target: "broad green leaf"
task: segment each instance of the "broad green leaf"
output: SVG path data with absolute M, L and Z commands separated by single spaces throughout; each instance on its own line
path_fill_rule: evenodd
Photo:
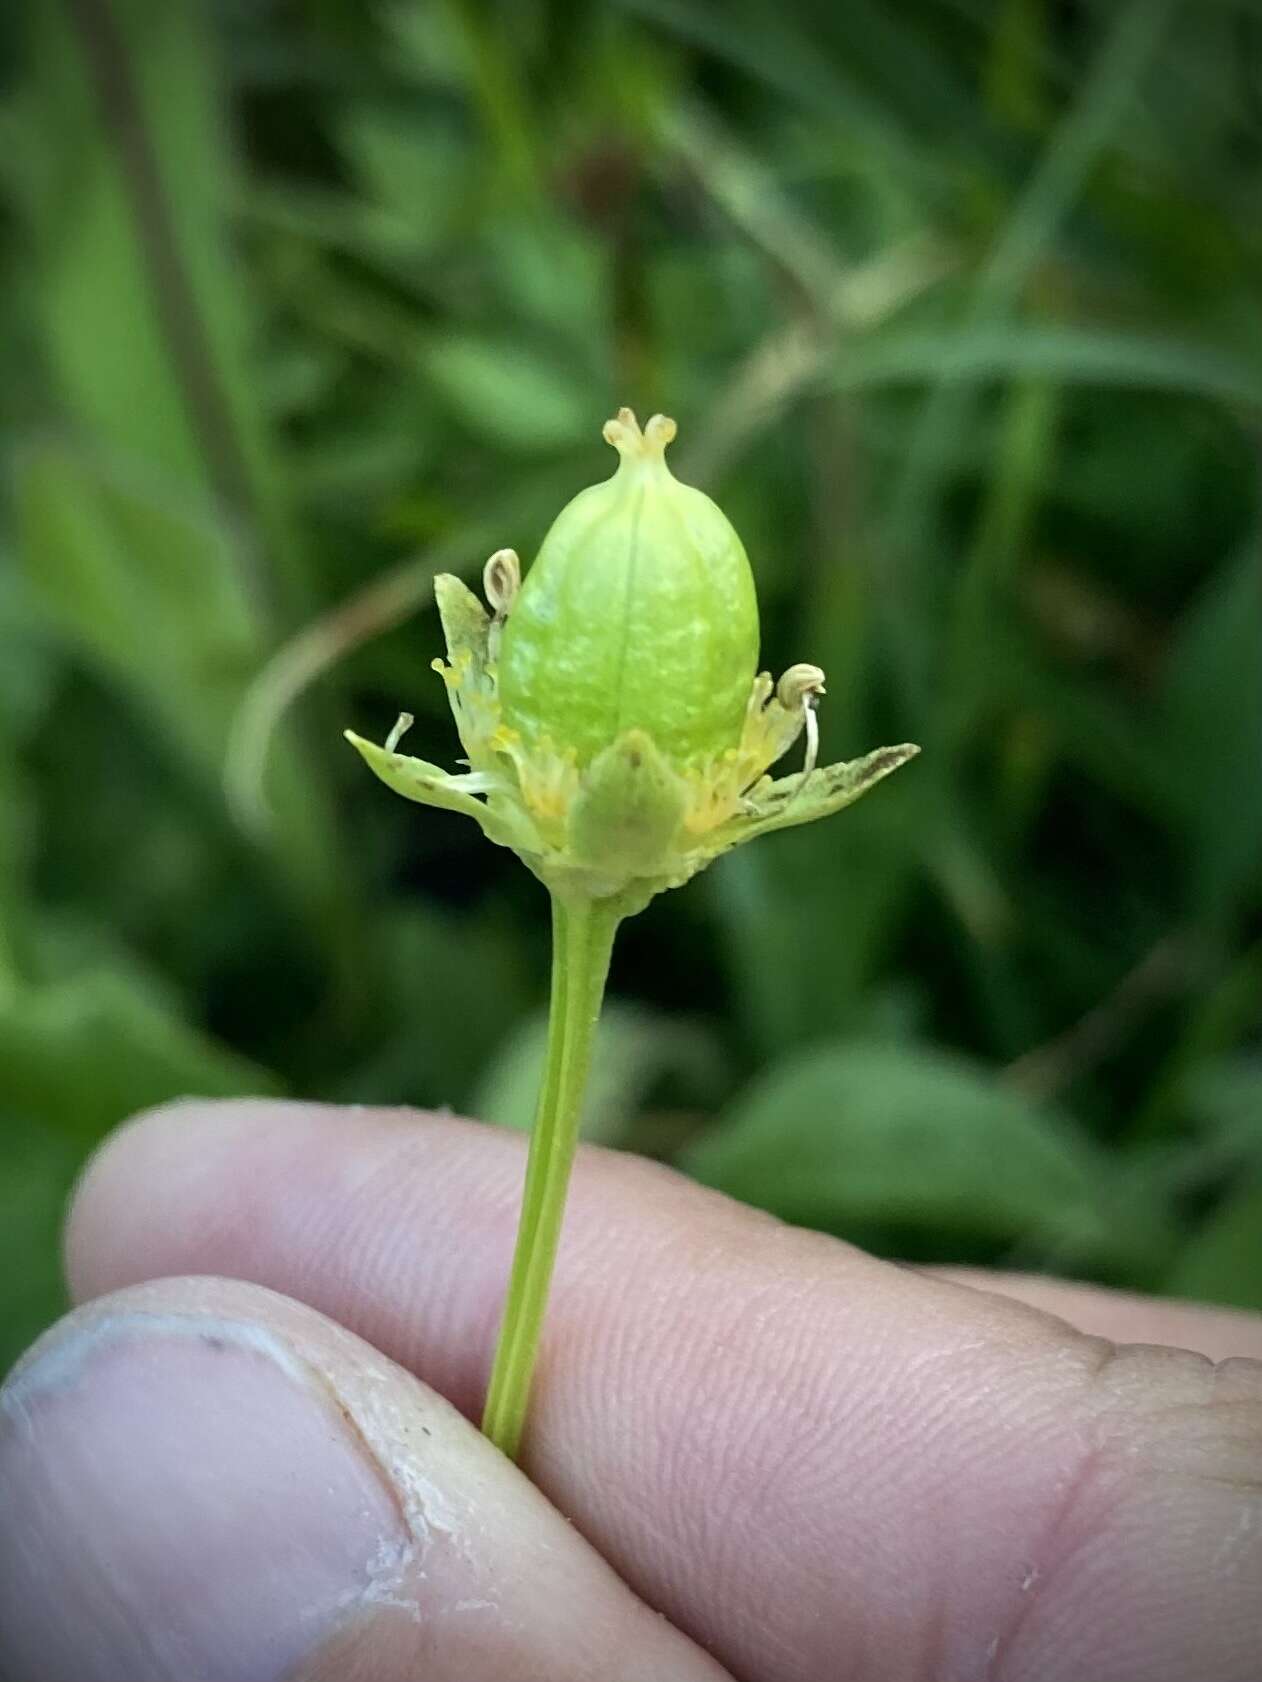
M 602 1013 L 583 1110 L 582 1136 L 599 1143 L 623 1142 L 629 1124 L 653 1087 L 665 1077 L 682 1078 L 690 1087 L 713 1084 L 714 1046 L 700 1027 L 638 1006 L 613 1000 Z M 500 1047 L 472 1100 L 473 1114 L 496 1124 L 527 1132 L 532 1126 L 544 1067 L 547 1033 L 546 1013 L 524 1021 Z
M 0 1107 L 83 1146 L 90 1144 L 134 1111 L 180 1096 L 224 1097 L 276 1091 L 276 1078 L 178 1018 L 162 996 L 123 970 L 97 970 L 64 982 L 16 988 L 0 1004 Z
M 1172 1295 L 1245 1309 L 1262 1310 L 1262 1181 L 1254 1180 L 1232 1194 L 1210 1215 L 1189 1239 L 1165 1282 L 1166 1291 Z
M 592 399 L 589 379 L 582 378 L 559 359 L 517 337 L 493 337 L 451 332 L 432 337 L 422 353 L 422 369 L 443 402 L 478 438 L 513 455 L 543 454 L 563 446 L 585 442 L 591 430 Z
M 22 556 L 34 595 L 68 639 L 108 681 L 112 681 L 218 794 L 229 741 L 243 695 L 263 652 L 262 632 L 241 571 L 245 557 L 238 539 L 205 505 L 161 489 L 134 473 L 49 441 L 29 448 L 19 461 L 16 479 L 17 524 Z M 293 738 L 284 738 L 270 765 L 271 838 L 293 869 L 284 881 L 328 898 L 343 891 L 330 877 L 331 841 L 321 783 L 296 754 Z
M 893 777 L 876 800 L 861 802 L 837 822 L 786 831 L 725 855 L 702 880 L 713 907 L 741 1033 L 752 1038 L 763 1059 L 840 1032 L 853 1032 L 873 980 L 890 951 L 916 882 L 930 812 L 926 805 L 927 777 Z
M 1077 1260 L 1125 1257 L 1141 1236 L 1131 1211 L 1114 1205 L 1101 1155 L 1067 1120 L 1001 1087 L 992 1072 L 939 1052 L 858 1043 L 826 1045 L 783 1061 L 733 1104 L 710 1134 L 686 1151 L 682 1165 L 704 1182 L 796 1221 L 838 1231 L 877 1226 L 953 1239 L 978 1239 Z
M 563 214 L 550 214 L 533 204 L 525 215 L 498 215 L 486 230 L 493 261 L 501 277 L 506 302 L 514 318 L 530 325 L 531 330 L 567 348 L 580 366 L 601 369 L 593 389 L 605 390 L 609 376 L 601 362 L 611 328 L 609 314 L 611 299 L 606 287 L 607 253 L 601 240 Z
M 107 468 L 60 444 L 46 443 L 29 449 L 19 463 L 17 486 L 18 525 L 23 557 L 34 592 L 62 629 L 107 676 L 126 685 L 132 695 L 206 772 L 217 773 L 234 708 L 260 649 L 260 634 L 238 570 L 242 558 L 224 528 L 201 506 L 139 481 L 136 473 Z
M 377 231 L 378 238 L 393 231 L 401 250 L 410 251 L 414 263 L 418 252 L 430 251 L 451 235 L 470 212 L 470 146 L 448 114 L 426 114 L 384 106 L 351 107 L 340 127 L 341 144 L 368 198 L 375 201 L 383 213 Z
M 370 935 L 383 995 L 372 1003 L 379 1036 L 371 1050 L 346 1069 L 332 1095 L 356 1102 L 401 1103 L 452 1107 L 478 1114 L 468 1097 L 496 1059 L 504 1039 L 529 1010 L 534 998 L 524 944 L 502 913 L 495 910 L 456 913 L 420 898 L 390 906 Z
M 25 739 L 47 717 L 53 704 L 65 659 L 42 620 L 28 583 L 17 562 L 11 531 L 5 531 L 0 539 L 0 657 L 0 730 L 13 741 Z
M 1195 1142 L 1186 1148 L 1193 1163 L 1201 1163 L 1208 1174 L 1236 1171 L 1245 1164 L 1262 1172 L 1262 1056 L 1245 1054 L 1202 1062 L 1191 1070 L 1182 1083 L 1181 1102 L 1195 1130 Z
M 1163 744 L 1180 773 L 1173 781 L 1193 851 L 1189 866 L 1195 902 L 1219 914 L 1248 884 L 1262 881 L 1262 634 L 1262 595 L 1257 540 L 1215 576 L 1179 628 L 1163 696 Z

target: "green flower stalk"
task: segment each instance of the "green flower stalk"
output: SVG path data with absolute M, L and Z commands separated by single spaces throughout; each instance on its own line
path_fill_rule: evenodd
M 406 798 L 473 817 L 489 839 L 516 852 L 552 894 L 554 940 L 548 1046 L 508 1293 L 482 1427 L 507 1455 L 517 1456 L 557 1245 L 595 1030 L 617 926 L 659 892 L 683 884 L 719 855 L 762 834 L 821 818 L 852 803 L 918 751 L 911 744 L 881 749 L 856 761 L 819 767 L 816 708 L 825 674 L 812 665 L 794 665 L 777 682 L 758 670 L 758 613 L 751 569 L 736 531 L 708 496 L 675 480 L 664 460 L 676 424 L 657 414 L 642 428 L 625 408 L 603 430 L 621 459 L 613 477 L 578 494 L 556 518 L 525 581 L 513 550 L 497 551 L 483 569 L 486 605 L 457 578 L 444 574 L 434 585 L 449 658 L 434 663 L 446 685 L 468 770 L 453 774 L 397 751 L 411 717 L 403 714 L 382 747 L 346 733 L 378 778 Z M 776 779 L 767 774 L 805 731 L 803 770 Z

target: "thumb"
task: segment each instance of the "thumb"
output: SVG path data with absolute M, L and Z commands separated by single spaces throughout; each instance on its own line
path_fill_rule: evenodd
M 262 1288 L 216 1279 L 170 1279 L 116 1293 L 72 1314 L 33 1349 L 0 1393 L 0 1481 L 6 1495 L 0 1530 L 0 1672 L 31 1682 L 268 1682 L 274 1678 L 428 1678 L 618 1678 L 715 1682 L 724 1675 L 716 1664 L 644 1606 L 520 1473 L 445 1402 L 352 1335 L 316 1313 Z

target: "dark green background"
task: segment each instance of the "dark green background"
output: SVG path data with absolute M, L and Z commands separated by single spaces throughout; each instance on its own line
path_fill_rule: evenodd
M 1257 0 L 846 0 L 642 0 L 624 5 L 55 0 L 7 11 L 0 135 L 4 477 L 0 577 L 0 1340 L 8 1357 L 58 1308 L 55 1225 L 75 1167 L 120 1117 L 172 1094 L 257 1092 L 464 1107 L 519 1126 L 530 1112 L 547 964 L 545 898 L 517 863 L 451 817 L 393 801 L 339 740 L 346 723 L 379 738 L 402 706 L 417 714 L 412 751 L 453 763 L 429 580 L 512 543 L 528 557 L 562 501 L 611 467 L 598 427 L 620 402 L 677 416 L 676 470 L 713 491 L 745 538 L 759 578 L 767 665 L 817 661 L 830 675 L 822 736 L 830 759 L 913 738 L 924 754 L 852 813 L 738 853 L 625 930 L 588 1121 L 593 1135 L 665 1156 L 741 1196 L 896 1254 L 1040 1267 L 1262 1308 L 1262 595 L 1258 555 L 1262 305 L 1262 4 Z

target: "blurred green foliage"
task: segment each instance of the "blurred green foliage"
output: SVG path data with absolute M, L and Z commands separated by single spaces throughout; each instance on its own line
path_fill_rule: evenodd
M 588 1121 L 597 1136 L 661 1155 L 745 1198 L 901 1255 L 1021 1263 L 1262 1307 L 1262 622 L 1258 479 L 1262 354 L 1262 4 L 1257 0 L 847 0 L 627 0 L 623 2 L 53 0 L 6 13 L 0 135 L 4 485 L 0 547 L 0 1355 L 10 1355 L 59 1307 L 55 1226 L 82 1156 L 129 1111 L 177 1093 L 261 1092 L 480 1108 L 509 1126 L 529 1117 L 547 967 L 545 897 L 516 865 L 451 819 L 389 799 L 338 738 L 343 723 L 379 737 L 402 706 L 417 714 L 413 752 L 453 761 L 429 580 L 510 542 L 528 556 L 566 497 L 609 469 L 598 427 L 620 402 L 677 415 L 676 469 L 714 492 L 746 539 L 764 602 L 765 663 L 824 665 L 827 757 L 912 738 L 923 757 L 854 813 L 736 854 L 626 928 Z

